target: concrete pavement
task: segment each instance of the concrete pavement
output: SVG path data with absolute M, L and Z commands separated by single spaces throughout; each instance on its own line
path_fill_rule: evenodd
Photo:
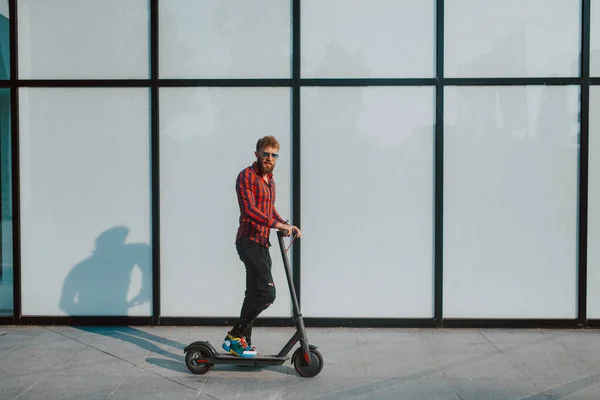
M 207 375 L 193 375 L 186 368 L 182 349 L 194 340 L 208 340 L 219 349 L 226 327 L 94 327 L 38 326 L 28 327 L 0 326 L 0 399 L 262 399 L 384 399 L 497 400 L 600 399 L 600 330 L 412 329 L 308 328 L 309 341 L 319 347 L 325 362 L 323 370 L 316 378 L 300 378 L 290 363 L 275 367 L 243 367 L 216 365 Z M 292 328 L 259 328 L 254 329 L 253 342 L 262 353 L 276 353 L 294 332 Z

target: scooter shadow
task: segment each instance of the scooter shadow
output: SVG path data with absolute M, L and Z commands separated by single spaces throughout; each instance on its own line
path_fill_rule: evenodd
M 271 371 L 285 375 L 295 374 L 294 368 L 292 367 L 282 365 L 278 366 L 255 366 L 233 365 L 217 365 L 212 368 L 210 372 L 259 372 L 263 370 Z M 185 372 L 191 374 L 184 363 L 183 363 L 168 359 L 149 357 L 144 360 L 149 364 L 163 368 L 178 372 Z

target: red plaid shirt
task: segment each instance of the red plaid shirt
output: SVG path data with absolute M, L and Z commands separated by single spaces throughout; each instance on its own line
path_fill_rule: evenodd
M 236 189 L 240 211 L 239 226 L 236 237 L 236 242 L 243 236 L 247 236 L 251 239 L 261 244 L 266 247 L 270 246 L 269 236 L 270 234 L 270 228 L 274 228 L 277 222 L 286 223 L 287 221 L 283 219 L 275 209 L 275 201 L 276 193 L 275 182 L 272 174 L 267 174 L 268 183 L 259 175 L 257 162 L 254 163 L 240 172 L 236 181 Z

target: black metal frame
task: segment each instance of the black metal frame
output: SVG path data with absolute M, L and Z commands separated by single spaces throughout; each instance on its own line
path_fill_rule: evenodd
M 161 317 L 160 276 L 160 230 L 159 131 L 159 87 L 290 87 L 292 96 L 291 114 L 292 122 L 292 183 L 293 223 L 300 226 L 301 216 L 301 152 L 300 99 L 302 86 L 434 86 L 436 90 L 435 154 L 434 265 L 434 304 L 433 317 L 420 319 L 370 318 L 304 318 L 306 326 L 347 327 L 495 327 L 550 328 L 600 327 L 600 320 L 587 319 L 587 280 L 589 119 L 589 97 L 590 85 L 600 85 L 600 77 L 590 77 L 590 24 L 591 0 L 581 0 L 581 44 L 579 77 L 505 78 L 444 78 L 444 0 L 436 0 L 436 76 L 432 78 L 301 79 L 300 62 L 301 0 L 291 0 L 292 20 L 291 79 L 159 79 L 158 50 L 159 0 L 149 0 L 150 14 L 150 79 L 137 79 L 31 80 L 18 78 L 18 53 L 17 0 L 9 0 L 10 22 L 10 81 L 0 81 L 0 88 L 10 88 L 11 96 L 12 174 L 13 199 L 14 313 L 12 317 L 0 317 L 0 324 L 126 325 L 230 325 L 234 318 L 181 318 Z M 448 319 L 443 317 L 443 260 L 444 126 L 444 87 L 449 86 L 489 86 L 494 85 L 580 85 L 580 136 L 578 226 L 578 313 L 576 319 Z M 19 91 L 21 87 L 142 87 L 150 89 L 151 109 L 151 174 L 153 282 L 153 309 L 151 317 L 23 317 L 21 309 L 20 197 L 19 142 Z M 301 240 L 294 244 L 293 259 L 293 284 L 301 305 Z M 289 318 L 262 318 L 257 321 L 256 326 L 290 326 Z

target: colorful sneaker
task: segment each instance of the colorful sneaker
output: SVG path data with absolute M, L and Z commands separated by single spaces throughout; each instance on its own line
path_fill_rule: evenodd
M 234 338 L 230 335 L 229 331 L 228 334 L 224 339 L 224 342 L 222 346 L 222 347 L 225 351 L 230 352 L 231 341 L 230 338 Z M 247 343 L 247 338 L 242 338 L 244 339 L 246 344 L 245 351 L 257 353 L 257 351 L 255 347 Z
M 244 337 L 239 338 L 233 337 L 229 332 L 224 340 L 224 342 L 222 346 L 224 350 L 236 356 L 243 357 L 254 357 L 258 354 L 255 348 L 248 345 Z
M 231 344 L 230 337 L 232 337 L 228 331 L 228 335 L 224 338 L 224 342 L 222 346 L 222 348 L 229 353 Z M 246 346 L 245 351 L 258 353 L 257 352 L 256 347 L 249 344 L 247 338 L 244 337 L 245 343 L 246 341 Z

